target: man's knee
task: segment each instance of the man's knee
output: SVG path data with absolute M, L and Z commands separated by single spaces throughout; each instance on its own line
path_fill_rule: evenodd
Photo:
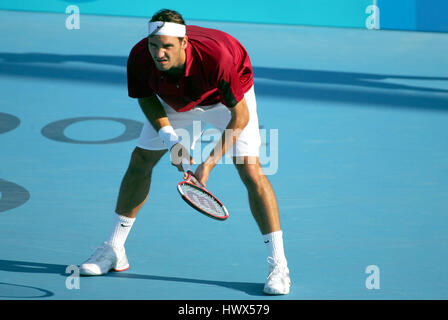
M 166 152 L 166 150 L 147 150 L 137 147 L 136 147 L 132 153 L 131 158 L 130 164 L 130 168 L 140 170 L 151 171 L 152 169 Z
M 258 186 L 263 183 L 266 179 L 260 164 L 258 158 L 252 157 L 244 157 L 244 159 L 240 158 L 234 159 L 234 162 L 237 169 L 240 177 L 244 184 L 248 187 L 254 187 Z

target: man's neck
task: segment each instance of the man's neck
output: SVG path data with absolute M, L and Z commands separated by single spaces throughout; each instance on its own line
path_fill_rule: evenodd
M 173 67 L 169 70 L 166 72 L 170 75 L 175 76 L 182 76 L 180 75 L 184 74 L 186 65 L 186 54 L 184 50 L 180 60 L 179 66 L 175 67 Z
M 183 74 L 185 69 L 185 64 L 182 65 L 178 67 L 174 67 L 167 71 L 165 72 L 169 75 L 172 76 L 179 76 Z

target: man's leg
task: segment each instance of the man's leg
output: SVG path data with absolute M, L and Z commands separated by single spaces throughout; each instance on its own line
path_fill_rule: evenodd
M 129 218 L 135 218 L 138 212 L 145 202 L 149 193 L 152 171 L 155 166 L 167 150 L 147 150 L 137 147 L 136 147 L 132 154 L 129 166 L 122 181 L 118 197 L 116 208 L 116 213 Z
M 262 234 L 264 235 L 281 230 L 280 226 L 279 213 L 277 202 L 273 189 L 268 179 L 264 174 L 260 165 L 258 157 L 244 157 L 244 160 L 240 159 L 234 161 L 240 177 L 247 189 L 248 193 L 250 208 L 253 216 Z
M 132 154 L 129 166 L 124 176 L 120 187 L 112 229 L 108 243 L 118 249 L 122 249 L 129 234 L 138 212 L 145 203 L 149 193 L 152 173 L 153 169 L 160 159 L 167 151 L 165 150 L 147 150 L 136 147 Z
M 129 264 L 125 252 L 124 245 L 134 222 L 138 212 L 145 202 L 148 196 L 153 168 L 166 152 L 166 150 L 147 150 L 136 147 L 132 154 L 129 166 L 122 181 L 117 202 L 116 213 L 113 220 L 112 229 L 108 240 L 99 248 L 94 253 L 91 257 L 80 266 L 80 273 L 83 275 L 104 275 L 112 269 L 116 271 L 122 271 L 129 268 Z
M 289 294 L 290 282 L 289 272 L 283 246 L 283 234 L 281 230 L 277 201 L 272 187 L 269 181 L 263 172 L 258 157 L 234 158 L 234 163 L 243 182 L 247 189 L 248 193 L 250 208 L 253 216 L 263 236 L 264 241 L 268 250 L 268 261 L 270 265 L 269 275 L 264 288 L 264 292 L 268 294 Z
M 166 150 L 147 150 L 136 147 L 132 154 L 128 168 L 122 180 L 119 192 L 111 233 L 107 243 L 116 248 L 120 249 L 124 249 L 125 242 L 130 232 L 138 212 L 145 203 L 149 193 L 152 173 L 153 169 L 160 159 L 166 152 Z

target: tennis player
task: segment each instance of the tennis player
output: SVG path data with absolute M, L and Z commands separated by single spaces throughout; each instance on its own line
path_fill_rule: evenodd
M 153 168 L 169 149 L 172 164 L 182 171 L 182 160 L 195 164 L 189 152 L 200 136 L 192 131 L 193 121 L 203 121 L 212 125 L 222 132 L 222 136 L 208 157 L 198 165 L 195 174 L 201 183 L 205 185 L 212 170 L 227 152 L 231 153 L 234 164 L 248 192 L 250 208 L 260 230 L 268 251 L 269 273 L 263 291 L 267 294 L 288 294 L 290 290 L 290 277 L 284 250 L 277 203 L 273 189 L 259 164 L 259 148 L 261 144 L 251 61 L 245 49 L 235 38 L 221 31 L 186 24 L 181 15 L 176 11 L 164 9 L 156 13 L 149 22 L 149 35 L 137 43 L 130 52 L 127 67 L 128 91 L 130 97 L 137 98 L 146 120 L 136 147 L 133 152 L 119 192 L 112 230 L 108 240 L 85 262 L 80 267 L 82 275 L 103 275 L 111 270 L 122 271 L 129 267 L 124 244 L 139 211 L 148 197 Z M 192 139 L 180 139 L 179 130 L 190 130 Z

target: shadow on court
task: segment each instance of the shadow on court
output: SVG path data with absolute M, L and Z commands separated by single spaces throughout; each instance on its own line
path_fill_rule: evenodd
M 139 280 L 166 281 L 170 282 L 189 283 L 204 285 L 213 285 L 243 292 L 251 296 L 264 296 L 262 292 L 263 287 L 263 283 L 240 282 L 220 281 L 196 279 L 189 278 L 149 275 L 137 274 L 122 272 L 111 272 L 103 277 L 132 279 Z M 32 273 L 55 274 L 67 277 L 71 275 L 66 272 L 67 265 L 53 264 L 22 261 L 8 260 L 0 260 L 0 270 L 5 271 L 19 273 Z M 35 290 L 43 292 L 39 297 L 47 297 L 54 294 L 46 290 L 35 288 L 31 288 Z M 87 279 L 90 277 L 82 277 Z M 27 287 L 29 291 L 31 287 Z M 37 296 L 29 296 L 33 298 Z M 15 297 L 13 295 L 8 297 Z
M 439 94 L 448 94 L 448 90 L 426 86 L 411 85 L 412 81 L 441 81 L 448 87 L 448 77 L 405 76 L 401 75 L 377 74 L 296 69 L 289 69 L 262 67 L 253 66 L 257 95 L 263 96 L 286 97 L 296 99 L 322 101 L 330 101 L 334 103 L 345 103 L 359 105 L 366 104 L 375 106 L 431 110 L 436 111 L 448 111 L 448 96 Z M 126 74 L 125 69 L 128 57 L 118 56 L 78 55 L 68 55 L 37 53 L 8 53 L 2 52 L 0 56 L 0 74 L 5 75 L 58 80 L 65 81 L 80 81 L 86 83 L 102 83 L 112 85 L 126 86 Z M 122 71 L 114 69 L 109 70 L 97 69 L 93 65 L 105 65 L 123 67 Z M 67 62 L 85 63 L 90 65 L 76 67 L 63 65 Z M 409 84 L 397 83 L 391 83 L 395 80 L 411 82 Z M 271 80 L 267 84 L 265 80 Z

